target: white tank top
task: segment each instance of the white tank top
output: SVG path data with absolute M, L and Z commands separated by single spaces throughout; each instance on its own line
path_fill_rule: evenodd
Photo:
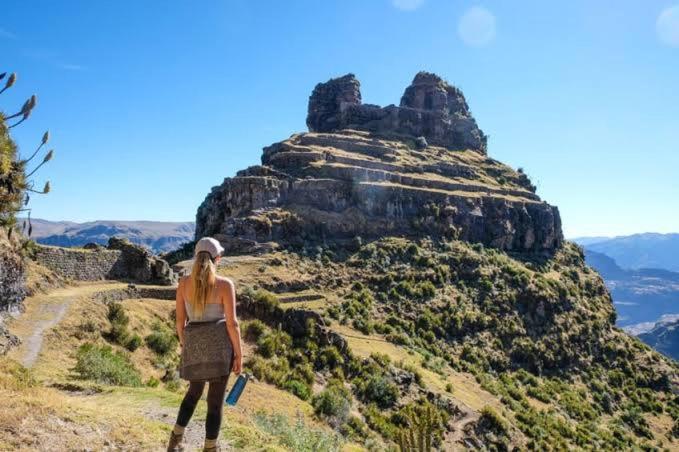
M 218 292 L 216 287 L 213 289 L 214 295 L 208 304 L 206 303 L 202 317 L 198 317 L 194 316 L 193 310 L 191 305 L 185 297 L 184 301 L 187 315 L 189 321 L 201 322 L 214 321 L 225 319 L 223 304 L 215 301 L 216 295 Z

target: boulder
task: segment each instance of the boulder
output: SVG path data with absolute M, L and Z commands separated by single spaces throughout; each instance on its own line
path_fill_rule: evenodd
M 110 275 L 111 278 L 130 279 L 140 283 L 167 285 L 172 285 L 177 283 L 177 277 L 167 261 L 152 255 L 149 250 L 139 245 L 133 244 L 127 239 L 115 237 L 110 237 L 107 248 L 110 250 L 119 250 L 121 254 L 119 259 Z

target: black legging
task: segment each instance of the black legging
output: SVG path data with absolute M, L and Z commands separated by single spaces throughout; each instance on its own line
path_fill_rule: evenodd
M 222 420 L 222 412 L 227 381 L 227 378 L 215 381 L 210 381 L 208 390 L 207 401 L 206 434 L 206 439 L 213 440 L 218 438 L 220 428 Z M 188 390 L 180 406 L 176 424 L 183 427 L 186 427 L 193 414 L 197 404 L 201 397 L 206 383 L 202 381 L 191 381 Z

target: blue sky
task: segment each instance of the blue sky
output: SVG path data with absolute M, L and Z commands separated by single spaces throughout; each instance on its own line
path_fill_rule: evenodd
M 65 2 L 27 0 L 3 4 L 0 19 L 1 70 L 19 73 L 17 85 L 0 98 L 0 109 L 13 112 L 32 93 L 40 98 L 33 116 L 14 135 L 26 155 L 47 128 L 51 130 L 56 157 L 37 177 L 37 185 L 50 178 L 54 192 L 32 202 L 34 216 L 55 220 L 191 220 L 209 189 L 237 171 L 260 161 L 261 148 L 305 129 L 307 98 L 316 83 L 353 71 L 361 81 L 364 101 L 384 105 L 397 102 L 417 70 L 434 71 L 462 89 L 481 128 L 489 135 L 489 155 L 530 173 L 543 199 L 560 207 L 566 236 L 616 235 L 648 231 L 679 232 L 679 1 L 604 0 L 544 1 L 401 0 L 283 1 L 73 0 Z

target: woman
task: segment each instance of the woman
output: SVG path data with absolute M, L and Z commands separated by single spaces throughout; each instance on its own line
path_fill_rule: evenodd
M 190 382 L 188 390 L 181 404 L 176 423 L 170 437 L 168 451 L 182 451 L 183 434 L 208 381 L 206 431 L 204 451 L 209 452 L 219 451 L 217 440 L 221 424 L 226 386 L 230 371 L 240 375 L 242 367 L 242 360 L 240 330 L 236 315 L 236 304 L 234 284 L 229 279 L 217 276 L 216 267 L 224 250 L 218 241 L 212 238 L 202 238 L 196 244 L 193 268 L 190 276 L 181 278 L 176 293 L 176 328 L 182 349 L 180 371 L 180 376 Z

